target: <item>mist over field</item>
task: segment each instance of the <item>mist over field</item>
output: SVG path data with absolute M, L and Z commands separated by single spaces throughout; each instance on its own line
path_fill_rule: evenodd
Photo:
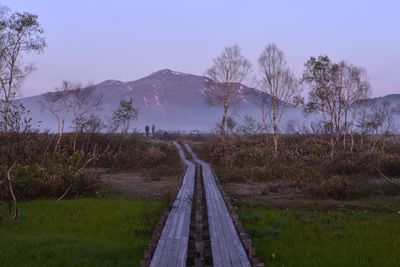
M 146 125 L 154 125 L 159 129 L 167 131 L 180 131 L 189 133 L 195 130 L 206 132 L 214 132 L 220 120 L 221 107 L 208 105 L 206 93 L 207 89 L 206 85 L 207 77 L 178 72 L 166 69 L 153 73 L 136 81 L 125 82 L 114 80 L 108 80 L 94 85 L 96 94 L 102 96 L 102 103 L 92 112 L 105 120 L 110 120 L 112 113 L 121 100 L 133 98 L 134 105 L 138 107 L 140 115 L 130 128 L 143 132 Z M 262 123 L 262 113 L 260 109 L 260 98 L 265 97 L 269 99 L 271 95 L 253 88 L 242 86 L 240 94 L 240 102 L 229 114 L 235 121 L 239 125 L 244 123 L 245 116 L 251 116 L 257 123 Z M 43 131 L 48 130 L 54 133 L 57 129 L 57 119 L 42 106 L 43 95 L 39 95 L 21 99 L 21 101 L 30 112 L 33 119 L 33 128 Z M 287 131 L 288 123 L 298 128 L 309 125 L 318 115 L 306 112 L 299 107 L 289 105 L 280 123 L 283 131 Z M 371 99 L 375 103 L 389 102 L 394 106 L 400 103 L 400 93 Z M 66 122 L 66 131 L 74 130 L 71 115 Z

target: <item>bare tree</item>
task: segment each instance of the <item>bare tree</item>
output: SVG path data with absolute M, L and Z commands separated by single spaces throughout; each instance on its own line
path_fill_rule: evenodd
M 66 121 L 71 114 L 72 120 L 74 132 L 73 151 L 76 152 L 76 143 L 78 134 L 82 129 L 87 118 L 88 114 L 90 114 L 102 104 L 102 95 L 96 93 L 95 87 L 90 85 L 83 87 L 80 82 L 76 83 L 63 80 L 60 87 L 56 87 L 53 92 L 46 93 L 40 101 L 43 109 L 47 109 L 56 119 L 58 123 L 58 137 L 55 148 L 54 153 L 58 150 L 59 145 L 64 132 Z
M 259 72 L 261 77 L 260 86 L 261 90 L 270 95 L 270 112 L 268 112 L 273 131 L 274 149 L 276 155 L 278 151 L 278 141 L 280 133 L 280 123 L 282 115 L 294 98 L 299 92 L 299 82 L 295 77 L 287 65 L 283 51 L 278 48 L 275 44 L 268 44 L 258 59 Z M 262 112 L 265 116 L 265 111 L 268 99 L 266 97 L 263 102 Z
M 395 126 L 394 115 L 398 112 L 395 106 L 391 105 L 391 102 L 386 101 L 379 103 L 374 103 L 371 107 L 371 111 L 367 114 L 364 127 L 367 128 L 369 133 L 373 134 L 372 141 L 371 151 L 373 151 L 377 148 L 379 143 L 380 143 L 383 150 L 387 136 L 395 132 Z
M 56 154 L 58 150 L 62 137 L 64 133 L 65 126 L 65 122 L 72 109 L 71 98 L 71 92 L 75 89 L 75 85 L 73 83 L 66 81 L 62 81 L 61 86 L 55 88 L 53 92 L 49 92 L 43 95 L 42 99 L 40 100 L 43 110 L 45 109 L 49 110 L 52 115 L 56 118 L 58 125 L 57 133 L 58 135 L 55 147 L 53 153 Z
M 208 92 L 207 90 L 208 100 L 211 105 L 218 105 L 223 107 L 223 113 L 220 125 L 220 136 L 223 143 L 225 143 L 225 130 L 228 113 L 230 107 L 238 103 L 241 85 L 249 73 L 251 66 L 250 62 L 242 55 L 239 46 L 235 44 L 234 46 L 226 47 L 221 55 L 213 60 L 213 64 L 210 69 L 207 70 L 207 75 L 209 79 L 207 84 Z
M 21 57 L 26 54 L 37 52 L 38 53 L 42 52 L 46 45 L 45 41 L 42 35 L 43 31 L 39 23 L 37 16 L 26 12 L 22 13 L 16 12 L 10 15 L 2 6 L 0 14 L 0 110 L 3 122 L 2 129 L 6 133 L 9 129 L 9 120 L 12 109 L 12 103 L 16 98 L 18 90 L 28 74 L 34 70 L 33 64 L 25 64 L 21 62 Z
M 366 70 L 360 67 L 350 65 L 345 67 L 347 73 L 346 77 L 348 81 L 345 88 L 344 95 L 345 106 L 344 123 L 343 147 L 346 147 L 346 137 L 349 133 L 351 140 L 350 151 L 353 151 L 354 147 L 354 126 L 356 118 L 358 114 L 362 116 L 363 109 L 366 101 L 370 94 L 370 86 Z
M 369 131 L 368 118 L 368 112 L 372 105 L 371 101 L 365 100 L 358 102 L 357 105 L 357 111 L 356 115 L 355 124 L 357 132 L 360 136 L 360 142 L 359 144 L 361 148 L 364 146 L 364 140 Z
M 76 145 L 78 134 L 82 125 L 82 122 L 86 122 L 86 115 L 91 113 L 97 109 L 102 103 L 102 95 L 97 93 L 95 86 L 89 85 L 84 87 L 79 83 L 75 83 L 77 84 L 72 84 L 72 88 L 70 93 L 68 95 L 70 96 L 70 100 L 69 100 L 72 112 L 72 116 L 73 116 L 72 120 L 74 127 L 74 132 L 73 151 L 76 152 Z

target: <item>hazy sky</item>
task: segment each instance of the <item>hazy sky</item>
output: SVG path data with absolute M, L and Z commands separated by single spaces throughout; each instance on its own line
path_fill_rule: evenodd
M 393 93 L 400 93 L 400 1 L 333 0 L 329 1 L 263 1 L 203 0 L 199 1 L 175 0 L 144 1 L 122 0 L 105 1 L 95 0 L 4 0 L 0 2 L 15 11 L 26 11 L 36 13 L 44 29 L 48 46 L 42 55 L 25 57 L 25 61 L 35 63 L 37 69 L 27 80 L 22 89 L 22 95 L 27 96 L 34 95 L 50 90 L 64 79 L 96 83 L 108 79 L 127 81 L 138 79 L 160 69 L 167 68 L 179 71 L 202 75 L 211 64 L 211 59 L 219 54 L 225 46 L 237 43 L 242 49 L 244 54 L 254 63 L 262 50 L 268 43 L 274 42 L 284 50 L 289 64 L 297 75 L 301 75 L 304 63 L 310 56 L 326 54 L 336 61 L 343 59 L 357 65 L 364 66 L 368 71 L 373 89 L 373 95 L 378 96 Z

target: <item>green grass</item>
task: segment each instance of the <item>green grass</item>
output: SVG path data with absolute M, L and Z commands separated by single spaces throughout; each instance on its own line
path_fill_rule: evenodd
M 21 202 L 20 207 L 21 218 L 13 223 L 6 214 L 6 207 L 0 207 L 0 266 L 133 266 L 138 266 L 151 235 L 153 225 L 159 218 L 161 207 L 160 202 L 151 201 L 130 201 L 119 199 L 80 199 L 58 201 L 50 200 L 40 200 Z
M 363 266 L 389 267 L 400 266 L 400 211 L 386 212 L 358 211 L 344 210 L 316 211 L 297 209 L 270 209 L 243 207 L 239 212 L 246 230 L 251 236 L 256 248 L 257 257 L 269 266 L 289 267 L 296 266 L 333 266 L 348 267 Z

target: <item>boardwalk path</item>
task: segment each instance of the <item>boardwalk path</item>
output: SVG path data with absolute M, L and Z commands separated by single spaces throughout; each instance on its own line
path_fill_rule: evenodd
M 207 210 L 207 220 L 210 238 L 213 266 L 218 267 L 249 267 L 251 265 L 244 248 L 240 240 L 230 214 L 225 203 L 209 164 L 200 160 L 193 152 L 190 146 L 185 145 L 195 163 L 201 166 Z M 186 266 L 190 229 L 192 206 L 192 198 L 194 194 L 196 170 L 196 166 L 191 161 L 187 160 L 181 147 L 175 141 L 174 144 L 178 149 L 180 157 L 187 167 L 182 183 L 181 187 L 178 192 L 177 197 L 167 218 L 150 264 L 151 267 L 164 267 Z
M 175 146 L 178 148 L 180 157 L 187 167 L 187 169 L 183 179 L 182 184 L 172 208 L 169 214 L 163 229 L 154 254 L 150 264 L 151 267 L 170 266 L 186 266 L 186 262 L 188 251 L 188 246 L 190 227 L 191 214 L 192 210 L 191 198 L 194 192 L 195 170 L 195 166 L 193 163 L 186 159 L 182 148 L 174 141 Z
M 212 256 L 213 260 L 213 266 L 218 267 L 241 266 L 246 267 L 251 265 L 239 237 L 221 193 L 216 183 L 216 181 L 209 164 L 198 159 L 198 158 L 193 152 L 190 146 L 186 144 L 186 148 L 192 155 L 194 161 L 201 165 L 202 169 L 208 217 L 208 222 L 210 235 Z

